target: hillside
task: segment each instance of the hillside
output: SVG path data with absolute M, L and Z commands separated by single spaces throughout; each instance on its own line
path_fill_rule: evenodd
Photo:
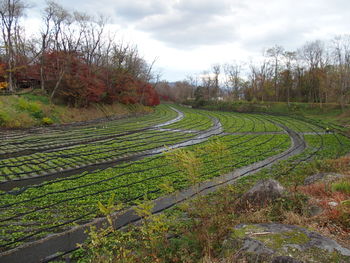
M 63 124 L 89 121 L 104 118 L 118 118 L 132 116 L 136 114 L 146 114 L 152 112 L 152 108 L 138 104 L 131 104 L 127 105 L 119 103 L 107 104 L 92 103 L 87 107 L 72 107 L 62 104 L 56 104 L 50 103 L 48 96 L 43 95 L 39 92 L 29 93 L 31 94 L 20 95 L 0 96 L 0 128 L 7 129 L 36 127 L 41 126 L 47 126 L 57 124 Z

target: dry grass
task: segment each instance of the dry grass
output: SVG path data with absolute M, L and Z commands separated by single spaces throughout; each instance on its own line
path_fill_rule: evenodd
M 345 175 L 350 175 L 350 156 L 346 156 L 333 160 L 329 160 L 327 161 L 335 172 L 339 172 Z
M 283 224 L 295 225 L 304 226 L 310 223 L 310 219 L 306 217 L 296 213 L 292 211 L 286 211 L 283 216 L 284 218 L 282 221 Z
M 277 222 L 283 224 L 294 225 L 310 229 L 329 237 L 345 247 L 350 248 L 350 206 L 341 205 L 343 201 L 350 200 L 350 195 L 344 192 L 335 191 L 333 185 L 345 180 L 349 180 L 350 177 L 346 177 L 327 182 L 319 182 L 306 186 L 300 186 L 289 191 L 292 194 L 282 200 L 278 200 L 264 207 L 249 207 L 242 209 L 239 205 L 238 199 L 240 195 L 230 189 L 223 189 L 210 197 L 203 197 L 199 200 L 190 202 L 190 204 L 184 208 L 185 213 L 191 218 L 195 218 L 195 223 L 182 229 L 182 235 L 196 239 L 198 243 L 202 245 L 202 253 L 203 257 L 200 262 L 225 262 L 224 260 L 228 260 L 227 262 L 245 262 L 239 254 L 235 255 L 227 256 L 223 259 L 220 254 L 217 254 L 215 247 L 219 246 L 231 231 L 233 226 L 243 223 L 246 224 L 253 224 Z M 330 167 L 330 171 L 335 172 L 349 173 L 349 157 L 345 157 L 335 160 L 329 160 L 327 167 Z M 322 213 L 312 216 L 309 213 L 309 206 L 316 205 L 322 208 Z M 336 202 L 339 206 L 333 206 L 328 203 Z M 305 196 L 309 197 L 308 201 Z
M 89 120 L 109 117 L 114 116 L 119 116 L 121 117 L 129 115 L 131 113 L 148 113 L 152 111 L 151 108 L 144 106 L 140 105 L 128 106 L 116 103 L 112 105 L 106 105 L 102 106 L 98 105 L 93 105 L 88 108 L 70 108 L 59 106 L 57 110 L 60 119 L 62 123 L 80 122 Z
M 299 186 L 297 189 L 298 191 L 310 196 L 316 197 L 317 198 L 321 198 L 330 197 L 331 193 L 329 192 L 329 188 L 327 191 L 327 187 L 329 187 L 329 185 L 323 182 L 318 182 L 313 184 L 305 186 Z
M 309 203 L 321 207 L 323 211 L 320 215 L 310 218 L 302 217 L 300 222 L 296 224 L 303 226 L 312 226 L 317 231 L 335 240 L 344 246 L 350 249 L 350 206 L 348 203 L 350 200 L 350 194 L 341 190 L 336 190 L 333 186 L 345 181 L 350 182 L 350 177 L 346 176 L 345 178 L 341 178 L 331 182 L 322 182 L 316 183 L 306 186 L 302 186 L 298 187 L 298 191 L 305 193 L 310 197 Z M 348 162 L 349 158 L 342 158 L 332 161 L 335 166 L 338 170 L 349 172 L 348 168 L 349 164 Z

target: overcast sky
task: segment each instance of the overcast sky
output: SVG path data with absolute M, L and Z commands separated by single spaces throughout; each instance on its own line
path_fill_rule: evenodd
M 117 32 L 119 38 L 137 45 L 141 54 L 150 62 L 157 56 L 157 68 L 161 70 L 163 78 L 170 81 L 181 80 L 190 74 L 195 74 L 210 68 L 215 63 L 228 63 L 235 60 L 248 62 L 261 54 L 263 49 L 276 45 L 281 45 L 288 50 L 295 50 L 308 41 L 319 40 L 328 40 L 339 34 L 348 34 L 350 21 L 350 0 L 344 0 L 214 0 L 56 0 L 67 9 L 83 11 L 93 15 L 102 14 L 110 18 L 111 28 Z M 29 13 L 27 20 L 33 20 L 39 16 L 38 10 L 44 6 L 45 0 L 34 0 L 35 6 Z

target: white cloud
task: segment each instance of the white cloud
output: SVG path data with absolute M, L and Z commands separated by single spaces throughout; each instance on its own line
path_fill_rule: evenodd
M 111 22 L 119 25 L 112 28 L 118 28 L 118 36 L 138 45 L 141 53 L 145 55 L 145 58 L 151 60 L 155 57 L 159 57 L 157 64 L 162 70 L 165 77 L 173 81 L 190 73 L 199 72 L 208 68 L 215 63 L 222 63 L 234 60 L 246 60 L 260 56 L 263 48 L 267 48 L 276 44 L 284 46 L 287 50 L 294 50 L 301 46 L 307 41 L 318 39 L 329 39 L 338 34 L 349 33 L 348 25 L 350 24 L 350 0 L 311 0 L 305 1 L 299 0 L 271 0 L 267 1 L 255 0 L 240 1 L 236 0 L 127 0 L 102 0 L 98 1 L 86 0 L 61 0 L 57 2 L 68 8 L 72 8 L 92 14 L 101 13 L 111 17 Z M 44 6 L 44 0 L 38 0 L 38 6 Z

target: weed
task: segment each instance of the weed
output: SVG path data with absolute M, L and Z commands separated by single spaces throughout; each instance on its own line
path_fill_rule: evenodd
M 343 181 L 336 182 L 331 185 L 332 192 L 333 191 L 341 192 L 346 194 L 350 194 L 350 180 L 341 180 Z
M 106 206 L 104 205 L 99 201 L 98 203 L 98 207 L 101 213 L 103 213 L 104 216 L 106 216 L 108 222 L 111 227 L 113 227 L 113 225 L 112 214 L 117 211 L 122 209 L 123 207 L 123 205 L 122 204 L 118 204 L 117 207 L 114 203 L 115 198 L 115 194 L 112 194 L 108 201 L 108 202 Z
M 269 216 L 270 216 L 272 221 L 273 220 L 280 221 L 284 219 L 286 212 L 292 212 L 296 214 L 302 215 L 305 213 L 306 209 L 307 202 L 307 198 L 304 194 L 295 193 L 294 194 L 287 197 L 285 197 L 279 198 L 272 203 L 270 213 L 269 211 Z
M 47 117 L 43 117 L 45 118 L 42 118 L 42 124 L 46 125 L 50 125 L 54 123 L 54 122 L 51 118 Z
M 172 166 L 173 166 L 183 172 L 188 180 L 191 184 L 192 185 L 197 185 L 200 181 L 200 173 L 202 165 L 202 160 L 198 157 L 198 153 L 194 151 L 183 149 L 177 149 L 173 151 L 168 151 L 166 154 L 166 159 L 170 160 Z
M 110 262 L 120 262 L 124 263 L 139 262 L 167 262 L 161 259 L 166 256 L 165 250 L 166 250 L 168 241 L 166 235 L 169 230 L 168 218 L 164 214 L 156 215 L 152 215 L 153 202 L 148 200 L 142 201 L 134 208 L 136 214 L 142 218 L 142 224 L 139 226 L 134 226 L 130 227 L 129 231 L 116 230 L 113 226 L 113 221 L 112 214 L 122 207 L 114 205 L 114 195 L 112 195 L 105 206 L 99 201 L 98 206 L 100 210 L 107 218 L 109 227 L 105 228 L 100 228 L 92 227 L 89 232 L 89 240 L 83 244 L 79 244 L 80 250 L 74 253 L 73 258 L 79 262 L 95 262 L 99 263 Z

